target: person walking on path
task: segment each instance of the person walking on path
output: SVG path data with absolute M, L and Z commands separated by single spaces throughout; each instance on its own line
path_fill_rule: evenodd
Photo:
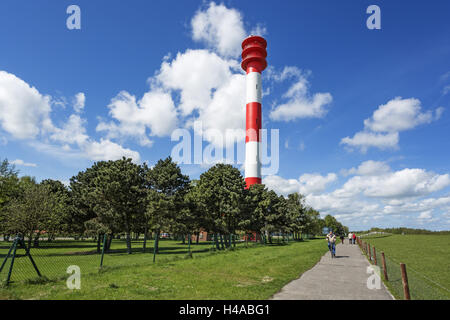
M 328 247 L 331 253 L 331 257 L 334 258 L 335 256 L 335 251 L 336 253 L 335 247 L 336 237 L 333 233 L 331 229 L 330 232 L 327 234 L 326 239 L 328 242 Z
M 349 244 L 352 244 L 353 234 L 351 233 L 348 234 Z
M 344 244 L 344 238 L 345 238 L 344 234 L 342 234 L 340 235 L 341 243 Z
M 356 242 L 356 233 L 353 233 L 352 239 L 352 243 L 355 244 Z

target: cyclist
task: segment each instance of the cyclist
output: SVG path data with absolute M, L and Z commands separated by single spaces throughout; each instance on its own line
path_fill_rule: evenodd
M 331 257 L 334 258 L 335 256 L 335 249 L 336 235 L 334 234 L 333 233 L 331 229 L 330 232 L 327 234 L 326 239 L 328 242 L 328 247 L 331 253 Z

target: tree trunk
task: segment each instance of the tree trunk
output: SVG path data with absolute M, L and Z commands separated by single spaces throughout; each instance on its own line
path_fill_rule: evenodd
M 139 239 L 140 234 L 139 233 L 135 233 L 135 240 L 138 241 Z
M 33 247 L 39 247 L 39 235 L 40 237 L 39 232 L 35 237 L 33 243 Z
M 221 234 L 219 234 L 220 238 L 221 249 L 224 250 L 225 249 L 224 246 L 223 235 Z
M 187 235 L 183 234 L 182 239 L 182 244 L 184 245 L 185 244 L 186 236 Z
M 197 232 L 196 235 L 196 243 L 198 246 L 199 242 L 199 238 L 200 232 Z
M 127 252 L 128 254 L 132 254 L 131 241 L 131 237 L 130 232 L 127 232 L 126 234 L 126 238 Z
M 106 242 L 107 244 L 105 250 L 106 248 L 107 252 L 109 252 L 111 248 L 112 240 L 114 239 L 114 235 L 112 232 L 111 234 L 108 238 L 107 236 L 107 242 Z
M 144 254 L 146 250 L 147 234 L 148 232 L 147 227 L 145 227 L 144 234 L 143 250 Z
M 215 232 L 214 237 L 214 241 L 216 245 L 216 249 L 219 250 L 220 250 L 220 248 L 218 240 L 218 236 Z
M 155 252 L 158 253 L 159 253 L 159 240 L 160 232 L 159 228 L 156 232 L 155 237 Z

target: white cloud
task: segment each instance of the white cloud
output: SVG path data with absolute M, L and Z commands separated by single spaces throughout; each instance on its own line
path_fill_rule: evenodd
M 132 160 L 137 163 L 141 160 L 138 152 L 128 149 L 123 147 L 118 144 L 106 139 L 101 139 L 100 142 L 92 141 L 82 146 L 85 156 L 89 159 L 97 161 L 104 160 L 115 160 L 120 159 L 123 157 L 134 159 Z
M 357 132 L 352 138 L 348 137 L 343 138 L 340 143 L 353 147 L 359 148 L 363 154 L 371 147 L 375 147 L 382 150 L 389 149 L 394 149 L 398 148 L 399 136 L 399 132 L 412 129 L 419 125 L 429 123 L 440 118 L 444 108 L 440 107 L 436 109 L 434 115 L 432 111 L 421 112 L 421 102 L 414 98 L 404 99 L 397 97 L 378 107 L 370 118 L 364 120 L 364 131 Z
M 346 137 L 341 140 L 340 144 L 344 144 L 353 147 L 360 148 L 362 153 L 366 153 L 370 147 L 374 147 L 378 148 L 382 150 L 389 149 L 394 149 L 398 148 L 399 136 L 398 132 L 390 133 L 375 133 L 362 131 L 356 133 L 352 138 Z
M 234 60 L 226 60 L 214 53 L 206 50 L 188 50 L 184 53 L 180 53 L 171 61 L 164 61 L 159 72 L 152 80 L 153 85 L 174 93 L 179 93 L 179 103 L 177 107 L 184 122 L 184 126 L 189 128 L 193 126 L 194 121 L 201 121 L 204 134 L 216 130 L 224 136 L 227 131 L 243 131 L 235 134 L 237 142 L 244 139 L 245 119 L 245 76 L 240 69 L 238 61 Z M 215 141 L 212 136 L 205 135 L 204 139 L 221 146 L 224 141 Z
M 17 159 L 10 162 L 10 163 L 14 165 L 30 167 L 37 167 L 37 165 L 33 163 L 29 163 L 25 162 L 24 161 L 20 159 Z
M 330 173 L 325 176 L 318 174 L 304 174 L 299 178 L 300 186 L 299 191 L 303 194 L 312 194 L 321 192 L 326 189 L 327 185 L 337 180 L 337 175 L 334 173 Z
M 180 100 L 179 107 L 183 115 L 190 115 L 193 111 L 204 109 L 211 103 L 213 92 L 230 81 L 232 76 L 231 67 L 240 68 L 236 60 L 225 60 L 214 53 L 206 50 L 188 50 L 183 53 L 178 53 L 176 57 L 171 61 L 163 61 L 160 71 L 156 77 L 161 86 L 167 89 L 180 91 Z
M 141 100 L 136 101 L 136 97 L 125 91 L 120 92 L 117 96 L 113 98 L 108 106 L 110 116 L 119 122 L 100 122 L 95 130 L 100 131 L 106 131 L 109 138 L 115 138 L 132 137 L 137 138 L 142 146 L 151 146 L 152 142 L 147 136 L 147 128 L 151 136 L 168 136 L 175 129 L 177 121 L 177 113 L 171 95 L 158 89 L 145 93 Z
M 283 195 L 287 195 L 295 192 L 299 192 L 300 186 L 300 182 L 296 179 L 285 179 L 279 176 L 275 175 L 270 175 L 272 176 L 268 176 L 264 177 L 262 183 L 266 185 L 269 189 L 273 190 L 278 193 Z
M 337 180 L 337 175 L 333 173 L 330 173 L 325 176 L 318 174 L 304 174 L 299 177 L 299 179 L 285 179 L 279 176 L 275 175 L 268 176 L 263 178 L 263 183 L 269 188 L 281 194 L 286 195 L 296 192 L 303 194 L 315 194 L 324 191 L 329 184 Z
M 40 94 L 37 89 L 31 86 L 21 79 L 10 73 L 4 71 L 0 71 L 0 124 L 3 129 L 15 138 L 22 139 L 34 138 L 52 126 L 49 117 L 51 110 L 51 97 L 49 96 Z
M 372 117 L 365 120 L 364 123 L 366 129 L 376 132 L 398 132 L 411 129 L 421 124 L 430 123 L 433 119 L 433 115 L 431 111 L 428 111 L 424 113 L 421 112 L 421 104 L 419 100 L 414 98 L 406 99 L 402 99 L 399 97 L 394 98 L 384 105 L 380 105 L 377 110 L 373 113 Z
M 384 162 L 369 160 L 364 162 L 363 162 L 356 168 L 352 168 L 348 170 L 344 170 L 342 171 L 344 175 L 354 175 L 371 176 L 384 174 L 390 171 L 391 170 L 389 166 L 389 165 Z
M 246 35 L 241 14 L 235 9 L 228 9 L 225 5 L 221 4 L 218 5 L 213 2 L 211 2 L 206 10 L 199 10 L 191 20 L 192 36 L 195 41 L 201 41 L 205 43 L 211 48 L 223 56 L 227 57 L 239 55 L 241 50 L 241 43 Z
M 285 67 L 282 72 L 278 74 L 272 70 L 268 76 L 276 81 L 283 81 L 290 78 L 294 78 L 296 80 L 283 95 L 283 98 L 287 100 L 287 101 L 274 107 L 269 116 L 272 120 L 279 121 L 291 121 L 300 118 L 321 118 L 325 116 L 328 111 L 325 107 L 333 101 L 331 93 L 316 93 L 312 95 L 309 92 L 309 83 L 307 79 L 307 75 L 303 75 L 299 69 L 295 67 Z
M 98 142 L 90 138 L 85 131 L 86 120 L 81 118 L 78 114 L 73 114 L 59 127 L 54 125 L 51 119 L 52 111 L 51 107 L 52 97 L 48 95 L 43 95 L 36 89 L 14 75 L 0 70 L 0 124 L 2 128 L 16 139 L 27 140 L 31 146 L 62 158 L 69 157 L 81 157 L 93 160 L 110 160 L 117 159 L 123 156 L 130 157 L 136 161 L 139 161 L 139 153 L 123 147 L 107 139 L 102 139 Z M 79 93 L 75 97 L 74 109 L 78 112 L 82 110 L 85 98 L 83 93 Z M 26 163 L 17 158 L 16 165 L 36 166 L 32 163 Z M 52 145 L 49 141 L 56 143 Z
M 432 218 L 432 215 L 430 211 L 425 211 L 427 212 L 422 212 L 418 217 L 418 219 L 428 219 Z
M 86 121 L 76 114 L 71 114 L 67 122 L 63 124 L 62 128 L 55 127 L 52 131 L 54 132 L 50 135 L 50 139 L 54 141 L 61 142 L 67 144 L 76 144 L 81 145 L 85 143 L 89 138 L 87 134 L 86 135 L 86 130 L 84 126 Z
M 298 179 L 288 179 L 278 176 L 270 176 L 263 178 L 263 183 L 273 190 L 280 194 L 286 195 L 293 192 L 299 192 L 305 195 L 307 205 L 311 206 L 320 211 L 322 215 L 331 214 L 348 225 L 359 226 L 366 225 L 370 227 L 381 223 L 391 222 L 396 219 L 402 223 L 409 221 L 416 221 L 417 213 L 422 213 L 422 219 L 418 219 L 419 223 L 437 221 L 442 221 L 445 217 L 446 212 L 450 212 L 450 195 L 435 198 L 429 197 L 432 193 L 441 191 L 450 186 L 450 174 L 438 174 L 422 169 L 417 168 L 394 171 L 384 162 L 368 160 L 362 163 L 358 167 L 340 171 L 352 176 L 345 181 L 341 181 L 340 186 L 327 193 L 326 189 L 339 182 L 336 175 L 331 173 L 324 176 L 316 174 L 304 174 Z M 432 212 L 441 212 L 441 218 L 438 213 Z
M 342 197 L 351 197 L 357 194 L 363 194 L 364 196 L 376 198 L 403 198 L 423 196 L 442 189 L 450 185 L 450 174 L 445 174 L 441 175 L 421 169 L 406 169 L 375 176 L 355 176 L 349 179 L 341 188 L 334 191 L 334 195 Z
M 79 113 L 82 111 L 83 111 L 85 104 L 85 94 L 82 92 L 75 94 L 75 99 L 73 107 L 75 111 L 75 112 Z

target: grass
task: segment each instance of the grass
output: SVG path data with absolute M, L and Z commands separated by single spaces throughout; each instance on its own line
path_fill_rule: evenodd
M 141 253 L 142 249 L 135 249 L 136 253 L 129 255 L 122 252 L 123 243 L 113 243 L 113 249 L 120 250 L 105 256 L 105 268 L 98 272 L 99 256 L 72 254 L 74 261 L 86 266 L 82 268 L 81 290 L 68 290 L 65 282 L 68 275 L 61 272 L 48 276 L 49 280 L 44 282 L 27 280 L 14 282 L 7 288 L 0 288 L 0 299 L 155 299 L 159 300 L 170 299 L 193 299 L 197 300 L 212 299 L 267 299 L 277 292 L 286 284 L 314 266 L 328 249 L 321 240 L 308 240 L 300 242 L 292 242 L 287 245 L 253 245 L 247 248 L 241 243 L 235 250 L 211 251 L 211 242 L 192 246 L 192 258 L 186 255 L 187 246 L 174 241 L 161 241 L 161 253 L 157 257 L 156 263 L 152 263 L 153 253 Z M 63 244 L 52 249 L 52 256 L 40 257 L 47 260 L 47 264 L 54 260 L 55 269 L 64 269 L 68 267 L 62 259 L 49 260 L 60 257 L 67 257 L 67 249 L 73 250 L 66 245 L 66 249 L 62 248 Z M 77 249 L 85 250 L 92 245 L 87 245 Z M 33 269 L 22 269 L 29 272 Z
M 363 238 L 363 240 L 369 243 L 371 247 L 375 246 L 377 253 L 377 258 L 379 265 L 381 260 L 381 251 L 384 251 L 387 261 L 386 261 L 389 274 L 389 280 L 386 284 L 394 296 L 399 299 L 403 299 L 400 268 L 399 263 L 405 263 L 406 266 L 411 297 L 413 299 L 450 299 L 450 245 L 450 235 L 393 235 L 389 236 L 372 238 Z

